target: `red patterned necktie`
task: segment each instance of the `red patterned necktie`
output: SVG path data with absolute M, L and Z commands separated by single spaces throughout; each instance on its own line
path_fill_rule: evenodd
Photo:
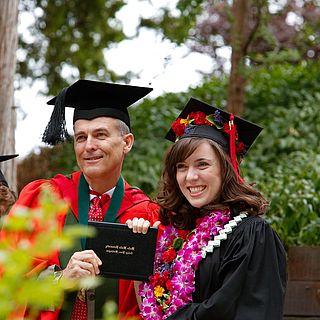
M 107 194 L 104 194 L 100 195 L 95 192 L 91 190 L 90 193 L 91 194 L 95 195 L 95 196 L 91 201 L 91 205 L 88 214 L 88 220 L 91 221 L 103 221 L 104 217 L 103 211 L 102 210 L 103 206 L 110 198 L 111 197 Z
M 88 214 L 88 220 L 91 221 L 103 221 L 103 210 L 102 212 L 103 204 L 106 203 L 110 198 L 109 194 L 104 194 L 100 195 L 95 192 L 96 191 L 90 190 L 90 194 L 94 194 L 95 196 L 91 201 L 91 205 Z M 85 297 L 80 298 L 78 293 L 71 316 L 71 320 L 87 320 L 87 307 L 85 299 L 82 299 Z

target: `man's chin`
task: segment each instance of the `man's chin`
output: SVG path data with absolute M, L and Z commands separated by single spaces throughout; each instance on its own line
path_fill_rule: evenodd
M 85 177 L 91 179 L 96 179 L 102 176 L 100 175 L 102 174 L 100 170 L 93 168 L 89 168 L 91 169 L 83 169 L 82 171 Z

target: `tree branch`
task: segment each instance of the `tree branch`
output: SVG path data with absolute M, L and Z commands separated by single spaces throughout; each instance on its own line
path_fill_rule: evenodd
M 257 32 L 259 26 L 261 21 L 261 16 L 263 5 L 263 1 L 257 0 L 257 5 L 258 11 L 257 16 L 256 23 L 252 29 L 243 48 L 243 54 L 246 55 L 247 53 L 248 48 L 252 41 L 256 32 Z

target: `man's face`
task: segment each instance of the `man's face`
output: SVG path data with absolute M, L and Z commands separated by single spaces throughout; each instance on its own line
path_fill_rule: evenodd
M 74 148 L 77 162 L 80 169 L 88 180 L 111 179 L 120 175 L 123 161 L 125 156 L 131 149 L 133 141 L 133 137 L 131 133 L 122 136 L 119 130 L 118 120 L 107 117 L 99 117 L 92 120 L 77 120 L 74 125 Z

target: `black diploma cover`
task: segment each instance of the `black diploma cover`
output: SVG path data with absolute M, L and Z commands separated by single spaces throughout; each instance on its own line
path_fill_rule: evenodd
M 92 249 L 102 261 L 102 265 L 99 267 L 100 271 L 100 275 L 110 278 L 119 278 L 145 281 L 153 273 L 153 269 L 158 228 L 149 227 L 147 234 L 135 233 L 124 224 L 105 222 L 101 222 L 89 221 L 87 224 L 96 228 L 96 234 L 94 238 L 87 238 L 86 243 L 86 249 Z

